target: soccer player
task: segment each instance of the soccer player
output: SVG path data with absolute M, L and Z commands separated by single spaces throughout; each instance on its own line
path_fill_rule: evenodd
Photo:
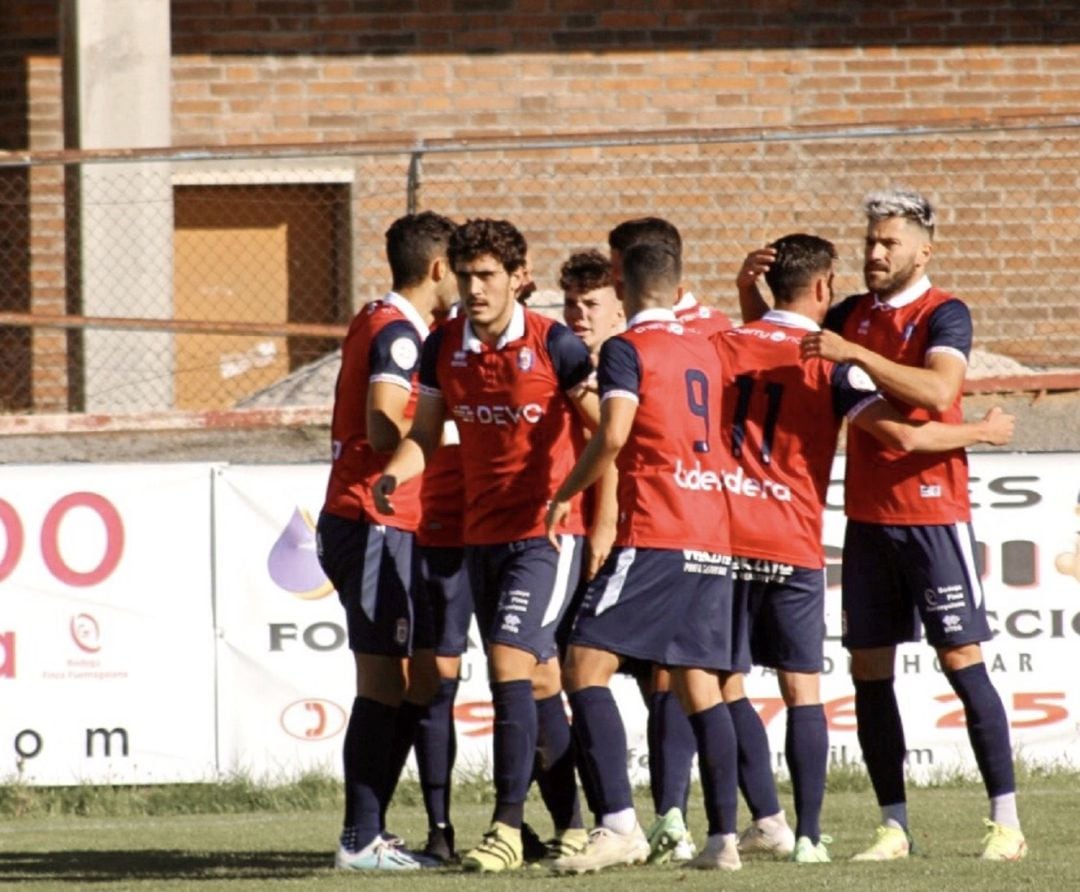
M 722 495 L 720 453 L 712 426 L 719 417 L 720 366 L 709 340 L 678 323 L 671 309 L 680 291 L 680 254 L 661 244 L 641 242 L 623 252 L 621 291 L 629 322 L 627 331 L 611 338 L 602 346 L 598 374 L 602 401 L 600 426 L 569 476 L 556 492 L 547 515 L 547 528 L 554 544 L 560 525 L 573 518 L 573 499 L 614 463 L 618 466 L 618 526 L 615 549 L 588 588 L 572 632 L 564 674 L 574 719 L 574 733 L 599 796 L 601 817 L 584 852 L 557 859 L 557 871 L 581 872 L 646 861 L 651 849 L 634 811 L 625 757 L 625 731 L 608 683 L 626 656 L 672 667 L 673 683 L 689 716 L 698 746 L 710 833 L 707 848 L 690 863 L 693 867 L 739 869 L 734 829 L 736 793 L 734 733 L 720 693 L 720 677 L 729 667 L 730 589 L 726 503 Z
M 413 535 L 420 518 L 419 485 L 404 488 L 399 494 L 399 512 L 386 524 L 375 512 L 371 488 L 407 428 L 416 397 L 414 387 L 420 350 L 437 308 L 450 306 L 457 291 L 446 254 L 454 223 L 430 211 L 397 219 L 386 232 L 386 250 L 392 277 L 392 292 L 361 309 L 352 321 L 344 343 L 331 423 L 332 459 L 325 501 L 317 525 L 318 558 L 345 608 L 349 642 L 356 664 L 356 693 L 344 741 L 345 817 L 335 864 L 340 869 L 418 869 L 423 862 L 401 848 L 398 839 L 384 834 L 385 813 L 408 748 L 400 743 L 409 721 L 400 714 L 407 676 L 434 678 L 433 652 L 413 649 L 417 613 L 412 591 L 414 570 Z
M 414 423 L 374 487 L 378 510 L 392 518 L 398 509 L 399 492 L 420 473 L 439 440 L 445 419 L 454 419 L 460 433 L 466 503 L 464 541 L 479 627 L 486 643 L 495 714 L 494 743 L 495 806 L 491 829 L 461 861 L 465 869 L 495 872 L 521 867 L 523 808 L 537 750 L 549 778 L 545 801 L 551 811 L 560 852 L 579 850 L 586 842 L 578 801 L 569 726 L 562 703 L 555 633 L 580 568 L 582 524 L 576 508 L 560 553 L 552 549 L 545 536 L 544 515 L 547 502 L 573 463 L 572 427 L 580 423 L 595 426 L 598 415 L 597 395 L 587 387 L 592 371 L 587 349 L 565 326 L 532 312 L 516 301 L 526 254 L 526 240 L 511 223 L 502 220 L 470 219 L 453 234 L 448 250 L 465 313 L 434 332 L 424 346 L 420 373 L 421 391 Z
M 641 667 L 636 661 L 623 661 L 623 671 L 629 670 L 636 676 L 647 706 L 647 733 L 650 786 L 656 817 L 647 832 L 651 847 L 650 862 L 656 864 L 671 861 L 689 861 L 696 853 L 696 846 L 686 826 L 692 760 L 697 750 L 693 729 L 671 685 L 670 671 L 664 666 Z M 619 287 L 622 281 L 623 254 L 637 243 L 660 244 L 682 258 L 682 238 L 676 226 L 666 219 L 649 216 L 622 221 L 607 234 L 614 284 Z M 730 328 L 730 322 L 723 313 L 700 305 L 688 290 L 684 290 L 673 308 L 678 320 L 694 327 L 699 333 L 708 334 Z
M 732 551 L 741 559 L 734 584 L 740 668 L 747 671 L 750 662 L 775 669 L 787 711 L 785 753 L 794 789 L 797 839 L 787 846 L 797 863 L 830 861 L 820 830 L 820 812 L 825 790 L 828 747 L 826 720 L 820 697 L 819 675 L 823 666 L 824 596 L 822 513 L 841 419 L 899 452 L 947 450 L 983 442 L 1003 445 L 1012 434 L 1013 418 L 993 408 L 982 421 L 969 424 L 911 423 L 883 398 L 863 371 L 848 363 L 836 364 L 818 357 L 800 361 L 800 342 L 805 333 L 818 331 L 832 302 L 836 250 L 830 242 L 811 235 L 793 234 L 772 243 L 766 278 L 776 306 L 760 320 L 713 337 L 725 369 L 724 407 L 721 426 L 730 461 L 724 480 L 730 504 Z M 733 673 L 724 689 L 730 710 L 742 701 L 751 714 L 735 725 L 740 747 L 740 777 L 751 803 L 773 799 L 772 816 L 778 808 L 764 728 L 742 691 L 741 675 Z M 758 819 L 740 841 L 740 850 L 779 849 L 780 831 L 774 815 L 772 823 Z
M 981 857 L 988 860 L 1019 860 L 1028 850 L 1019 822 L 1007 715 L 983 663 L 981 642 L 991 638 L 981 586 L 974 564 L 966 456 L 962 448 L 939 454 L 901 454 L 856 428 L 848 431 L 844 506 L 848 520 L 843 551 L 842 592 L 845 646 L 850 650 L 859 740 L 882 813 L 873 845 L 855 857 L 861 860 L 889 860 L 908 856 L 910 849 L 903 766 L 905 750 L 902 722 L 893 687 L 896 644 L 919 639 L 921 625 L 964 709 L 969 738 L 991 805 Z M 803 340 L 803 355 L 853 363 L 863 369 L 904 415 L 914 421 L 962 419 L 961 395 L 972 339 L 971 313 L 962 301 L 931 285 L 927 273 L 936 221 L 933 206 L 920 194 L 906 189 L 871 194 L 863 205 L 868 219 L 863 257 L 866 293 L 848 298 L 829 312 L 823 331 L 808 334 Z M 753 287 L 740 288 L 740 303 L 753 304 Z
M 583 342 L 588 349 L 594 365 L 597 363 L 601 346 L 607 339 L 625 328 L 625 319 L 621 302 L 616 295 L 610 260 L 595 249 L 572 254 L 560 269 L 559 284 L 564 296 L 563 315 L 564 322 Z

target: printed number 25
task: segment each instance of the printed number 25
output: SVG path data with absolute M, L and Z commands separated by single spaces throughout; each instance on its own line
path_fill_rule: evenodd
M 703 438 L 693 440 L 693 451 L 700 453 L 709 453 L 709 410 L 708 395 L 709 383 L 705 373 L 697 369 L 687 369 L 685 373 L 685 379 L 687 403 L 690 413 L 702 419 L 703 427 Z

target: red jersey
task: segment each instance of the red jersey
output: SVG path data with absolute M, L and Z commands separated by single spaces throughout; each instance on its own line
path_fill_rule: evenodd
M 627 330 L 607 340 L 601 349 L 598 373 L 602 401 L 618 397 L 632 399 L 638 404 L 629 437 L 617 456 L 619 513 L 615 545 L 729 553 L 728 505 L 722 494 L 722 448 L 715 434 L 715 425 L 721 414 L 722 368 L 715 351 L 707 338 L 677 322 L 671 310 L 653 309 L 636 313 Z
M 572 426 L 579 423 L 568 393 L 585 384 L 592 372 L 587 348 L 566 326 L 517 305 L 507 330 L 493 348 L 476 339 L 466 317 L 455 318 L 433 333 L 424 347 L 420 375 L 422 392 L 440 396 L 459 431 L 465 492 L 464 543 L 470 545 L 499 544 L 545 535 L 546 504 L 574 465 L 577 455 L 571 439 Z M 582 534 L 579 499 L 575 499 L 566 532 Z
M 389 453 L 376 453 L 367 440 L 366 413 L 369 384 L 386 381 L 411 391 L 405 417 L 412 417 L 416 398 L 416 381 L 420 347 L 427 330 L 422 318 L 413 306 L 398 294 L 392 292 L 383 299 L 369 303 L 353 319 L 342 347 L 342 361 L 335 388 L 335 398 L 331 424 L 332 460 L 323 511 L 350 519 L 363 519 L 405 530 L 415 530 L 420 520 L 420 481 L 410 481 L 395 492 L 395 515 L 386 518 L 375 511 L 371 489 L 389 459 Z
M 804 315 L 773 310 L 757 321 L 712 337 L 724 366 L 724 390 L 721 428 L 725 455 L 724 483 L 731 510 L 732 551 L 736 555 L 810 568 L 824 567 L 822 539 L 823 510 L 842 417 L 852 417 L 880 397 L 869 378 L 861 370 L 820 359 L 800 360 L 800 341 L 806 332 L 818 329 L 815 323 Z
M 421 484 L 421 522 L 416 532 L 416 541 L 420 546 L 443 547 L 460 547 L 463 543 L 465 496 L 462 461 L 456 425 L 448 420 L 444 427 L 443 444 L 438 447 L 424 471 Z
M 949 524 L 970 521 L 967 458 L 963 449 L 939 453 L 906 453 L 888 447 L 866 432 L 853 428 L 848 430 L 845 487 L 845 508 L 848 518 L 869 523 L 904 525 Z M 846 338 L 901 364 L 923 368 L 928 353 L 944 351 L 966 360 L 971 350 L 972 330 L 969 310 L 961 301 L 934 287 L 925 278 L 885 303 L 870 293 L 849 298 L 832 310 L 825 324 Z M 960 395 L 944 413 L 913 407 L 888 395 L 887 399 L 910 420 L 963 421 Z
M 676 319 L 680 322 L 693 327 L 697 331 L 707 336 L 727 330 L 732 329 L 732 323 L 728 316 L 718 309 L 700 304 L 692 293 L 685 292 L 673 309 Z

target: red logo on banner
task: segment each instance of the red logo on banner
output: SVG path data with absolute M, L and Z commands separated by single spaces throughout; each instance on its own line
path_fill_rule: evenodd
M 101 637 L 99 624 L 93 615 L 82 613 L 73 616 L 70 621 L 70 631 L 72 639 L 78 648 L 87 653 L 98 653 L 101 649 Z
M 15 633 L 11 631 L 0 633 L 0 678 L 14 678 L 16 673 L 15 648 Z
M 299 700 L 286 706 L 280 717 L 281 726 L 286 733 L 295 738 L 310 741 L 327 739 L 336 735 L 342 731 L 346 723 L 346 713 L 342 707 L 331 701 L 320 699 Z

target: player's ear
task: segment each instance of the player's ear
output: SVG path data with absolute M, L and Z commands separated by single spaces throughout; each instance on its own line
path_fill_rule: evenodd
M 432 262 L 429 268 L 429 278 L 433 281 L 437 283 L 443 280 L 450 272 L 448 260 L 444 257 L 437 257 Z

